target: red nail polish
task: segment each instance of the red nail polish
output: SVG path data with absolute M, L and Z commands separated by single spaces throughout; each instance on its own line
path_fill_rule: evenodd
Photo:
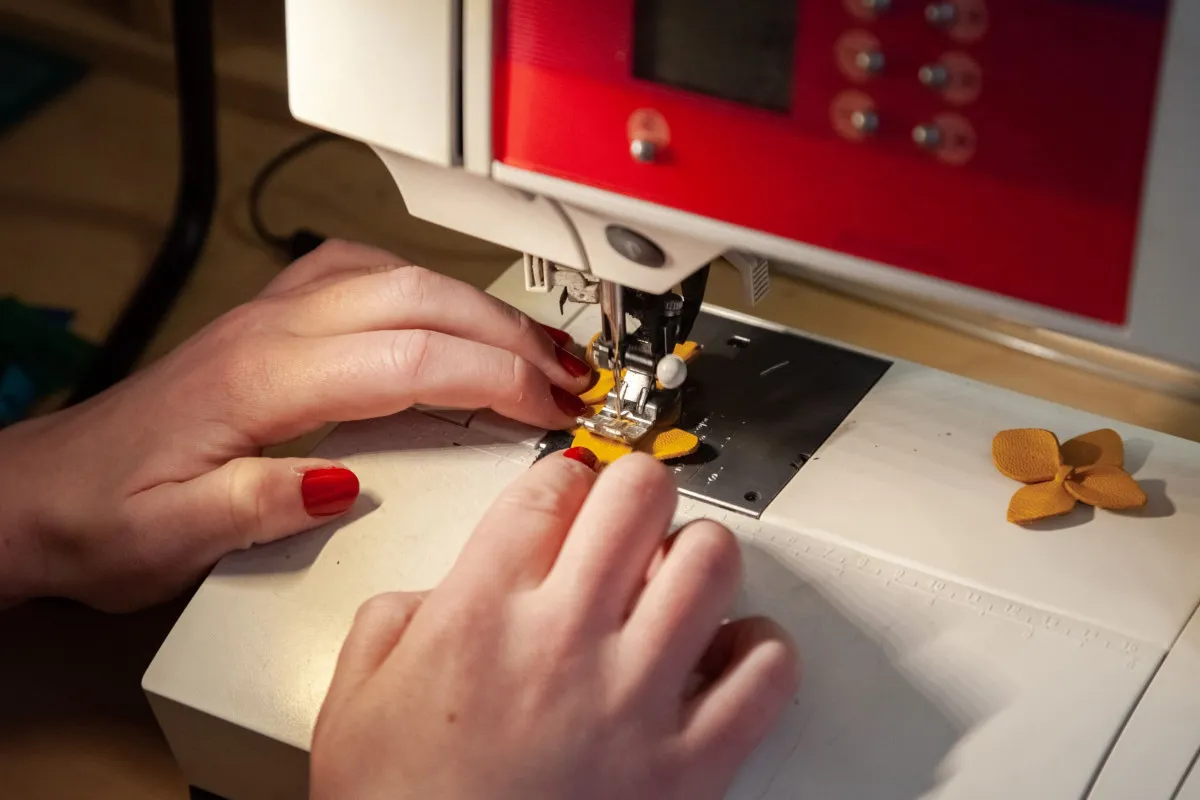
M 301 482 L 301 493 L 305 509 L 310 516 L 317 517 L 333 516 L 345 512 L 353 505 L 359 493 L 360 486 L 357 476 L 348 469 L 341 467 L 330 467 L 310 470 L 304 473 Z
M 573 447 L 563 452 L 564 457 L 571 459 L 583 464 L 595 472 L 598 465 L 598 457 L 590 450 L 584 447 Z
M 555 385 L 551 385 L 551 392 L 554 402 L 563 413 L 572 417 L 577 417 L 583 414 L 587 408 L 587 405 L 575 395 Z
M 573 342 L 572 337 L 567 332 L 544 324 L 539 323 L 540 327 L 548 334 L 557 346 L 565 347 Z
M 561 347 L 556 347 L 556 357 L 561 366 L 573 377 L 581 377 L 589 374 L 593 371 L 591 365 Z

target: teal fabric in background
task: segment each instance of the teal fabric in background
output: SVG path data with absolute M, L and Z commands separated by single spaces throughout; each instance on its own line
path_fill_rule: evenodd
M 6 132 L 39 108 L 75 84 L 87 71 L 83 63 L 52 52 L 36 45 L 0 34 L 0 133 Z

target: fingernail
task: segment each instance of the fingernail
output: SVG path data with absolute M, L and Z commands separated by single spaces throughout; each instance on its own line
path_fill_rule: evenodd
M 571 459 L 583 464 L 595 472 L 598 465 L 598 457 L 590 450 L 584 447 L 573 447 L 563 452 L 564 457 Z
M 556 357 L 561 366 L 573 377 L 581 377 L 589 374 L 593 371 L 591 365 L 561 347 L 556 347 Z
M 583 414 L 587 407 L 585 403 L 575 395 L 555 385 L 551 385 L 551 392 L 554 402 L 563 413 L 573 417 L 577 417 Z
M 359 493 L 360 487 L 358 478 L 351 470 L 341 467 L 311 469 L 303 474 L 301 485 L 301 490 L 304 506 L 308 514 L 313 517 L 333 516 L 345 512 L 353 505 Z
M 565 347 L 573 341 L 571 336 L 563 330 L 539 323 L 540 327 L 549 335 L 557 346 L 561 347 Z

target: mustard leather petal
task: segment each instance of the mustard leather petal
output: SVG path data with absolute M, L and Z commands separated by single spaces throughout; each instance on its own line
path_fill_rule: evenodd
M 1123 443 L 1119 434 L 1110 429 L 1100 429 L 1070 439 L 1061 446 L 1061 454 L 1064 462 L 1076 468 L 1098 465 L 1107 465 L 1119 467 L 1123 466 Z
M 1079 500 L 1099 508 L 1110 509 L 1123 509 L 1138 508 L 1146 505 L 1147 497 L 1135 480 L 1119 467 L 1108 465 L 1100 465 L 1075 472 L 1064 484 L 1066 491 Z
M 596 379 L 592 386 L 577 396 L 586 404 L 592 406 L 603 405 L 608 394 L 614 387 L 614 380 L 610 370 L 602 369 L 595 369 Z
M 1030 484 L 1053 480 L 1061 463 L 1058 440 L 1052 432 L 1039 429 L 1013 429 L 1000 432 L 994 438 L 992 446 L 993 461 L 1001 473 L 1015 480 Z
M 1013 523 L 1022 524 L 1068 513 L 1075 507 L 1076 499 L 1065 490 L 1062 483 L 1048 482 L 1025 486 L 1017 490 L 1012 497 L 1007 511 L 1007 520 Z

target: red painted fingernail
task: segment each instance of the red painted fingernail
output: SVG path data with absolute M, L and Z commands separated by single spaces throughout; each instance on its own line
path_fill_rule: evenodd
M 341 467 L 311 469 L 303 474 L 301 485 L 301 493 L 305 509 L 310 516 L 317 517 L 333 516 L 345 512 L 353 505 L 359 493 L 360 487 L 358 478 L 351 470 Z
M 577 446 L 564 451 L 564 456 L 583 464 L 595 472 L 598 465 L 598 457 L 590 450 L 584 447 Z
M 539 323 L 540 327 L 548 334 L 557 346 L 565 347 L 573 342 L 572 337 L 566 332 L 560 329 Z
M 561 366 L 573 377 L 581 377 L 589 374 L 593 371 L 591 365 L 561 347 L 556 347 L 556 357 Z
M 577 417 L 583 414 L 588 406 L 578 397 L 555 385 L 551 385 L 551 393 L 555 403 L 562 412 L 572 417 Z

